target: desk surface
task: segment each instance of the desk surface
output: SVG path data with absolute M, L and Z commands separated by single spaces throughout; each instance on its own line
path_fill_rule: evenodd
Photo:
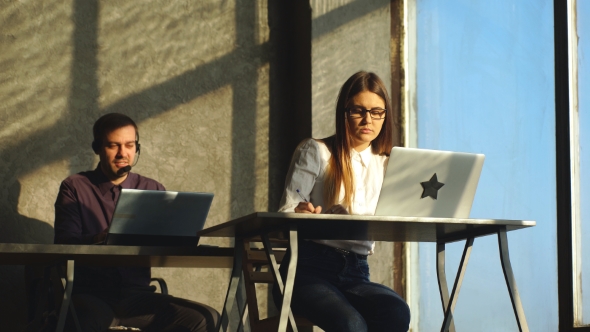
M 231 268 L 232 266 L 234 252 L 233 248 L 224 248 L 203 246 L 193 247 L 163 247 L 129 246 L 91 245 L 32 244 L 6 243 L 0 243 L 0 265 L 16 265 L 43 264 L 66 260 L 75 260 L 76 265 L 109 266 L 134 266 L 157 267 L 172 267 Z
M 509 231 L 535 226 L 535 221 L 489 219 L 468 219 L 446 218 L 371 216 L 347 215 L 282 213 L 258 212 L 221 224 L 199 231 L 198 236 L 217 237 L 232 237 L 236 235 L 246 237 L 256 235 L 263 231 L 268 232 L 271 237 L 282 238 L 290 223 L 296 225 L 299 238 L 310 239 L 333 239 L 414 242 L 435 242 L 439 241 L 450 242 L 462 240 L 468 237 L 474 237 L 483 236 L 495 233 L 503 226 Z

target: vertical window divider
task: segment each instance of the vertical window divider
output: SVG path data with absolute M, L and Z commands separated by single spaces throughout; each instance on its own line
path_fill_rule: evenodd
M 580 157 L 579 124 L 578 91 L 578 45 L 576 0 L 567 1 L 568 29 L 568 59 L 569 101 L 570 155 L 571 160 L 570 169 L 571 197 L 571 233 L 572 243 L 571 247 L 572 253 L 572 274 L 573 316 L 574 326 L 579 326 L 583 324 L 583 315 L 582 290 L 581 286 L 582 276 L 581 220 L 580 205 Z

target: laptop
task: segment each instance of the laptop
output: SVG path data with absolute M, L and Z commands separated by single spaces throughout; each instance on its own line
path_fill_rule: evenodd
M 398 147 L 394 147 L 391 152 L 377 206 L 375 215 L 382 216 L 469 218 L 469 216 L 485 157 L 483 154 L 476 154 L 456 152 Z
M 116 205 L 111 224 L 104 243 L 112 245 L 157 246 L 197 246 L 199 239 L 197 232 L 203 229 L 214 195 L 210 193 L 165 191 L 149 190 L 122 189 L 119 199 Z

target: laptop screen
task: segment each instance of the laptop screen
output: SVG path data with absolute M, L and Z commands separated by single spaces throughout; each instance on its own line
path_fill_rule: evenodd
M 122 189 L 120 196 L 115 209 L 105 244 L 130 245 L 197 245 L 198 241 L 197 232 L 203 229 L 213 198 L 213 193 L 182 192 L 168 191 Z
M 390 155 L 375 215 L 386 216 L 468 218 L 473 201 L 485 157 L 483 154 L 475 154 L 445 151 L 394 147 Z

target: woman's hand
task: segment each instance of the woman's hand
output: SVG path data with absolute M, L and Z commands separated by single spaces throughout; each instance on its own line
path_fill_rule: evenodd
M 337 204 L 333 206 L 326 210 L 325 214 L 349 214 L 347 209 L 343 206 L 339 204 Z
M 294 208 L 295 213 L 307 213 L 320 214 L 322 210 L 321 206 L 314 207 L 312 203 L 308 202 L 301 202 Z

